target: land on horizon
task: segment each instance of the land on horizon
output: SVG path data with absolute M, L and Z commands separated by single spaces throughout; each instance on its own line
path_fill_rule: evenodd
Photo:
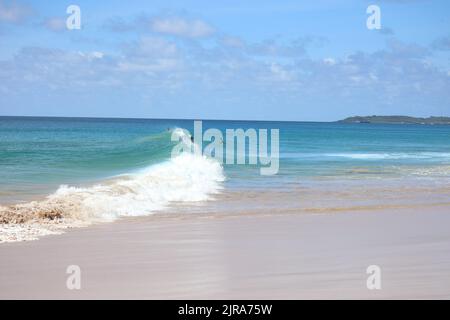
M 427 118 L 420 117 L 404 116 L 399 115 L 387 116 L 378 116 L 374 115 L 372 116 L 353 116 L 337 121 L 343 123 L 367 123 L 390 124 L 415 124 L 438 125 L 443 125 L 441 124 L 450 125 L 450 117 L 438 116 L 431 116 Z

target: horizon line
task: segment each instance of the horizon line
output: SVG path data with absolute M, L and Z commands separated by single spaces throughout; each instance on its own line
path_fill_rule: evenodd
M 87 116 L 34 116 L 12 115 L 0 115 L 0 118 L 48 118 L 71 119 L 100 119 L 133 120 L 164 120 L 201 121 L 221 121 L 254 122 L 306 122 L 325 123 L 329 123 L 338 122 L 339 120 L 326 121 L 304 120 L 269 120 L 247 119 L 229 119 L 207 118 L 162 118 L 128 117 L 121 117 Z
M 439 118 L 447 118 L 450 116 L 433 116 L 423 117 L 404 115 L 365 115 L 367 116 L 356 115 L 348 116 L 344 118 L 336 120 L 325 121 L 325 120 L 320 121 L 318 120 L 269 120 L 247 119 L 235 119 L 201 118 L 162 118 L 128 117 L 119 117 L 111 116 L 113 117 L 95 116 L 46 116 L 12 115 L 0 115 L 0 118 L 48 118 L 71 119 L 93 119 L 132 120 L 173 120 L 178 121 L 182 120 L 187 121 L 218 121 L 255 122 L 281 122 L 298 123 L 302 122 L 317 123 L 333 123 L 337 122 L 353 117 L 371 117 L 375 116 L 380 117 L 404 117 L 419 118 L 423 118 L 423 119 L 436 117 Z

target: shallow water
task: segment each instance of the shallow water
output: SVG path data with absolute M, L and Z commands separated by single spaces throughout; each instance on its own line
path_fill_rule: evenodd
M 278 129 L 280 133 L 279 171 L 277 175 L 262 176 L 258 165 L 221 165 L 215 161 L 194 156 L 171 160 L 171 151 L 177 143 L 170 140 L 175 128 L 184 128 L 193 133 L 194 122 L 190 120 L 92 119 L 0 117 L 0 204 L 7 208 L 7 217 L 21 214 L 24 218 L 58 216 L 77 220 L 113 220 L 119 217 L 145 215 L 157 212 L 185 211 L 222 212 L 224 207 L 233 212 L 246 211 L 273 213 L 282 211 L 305 212 L 335 212 L 376 208 L 383 206 L 392 208 L 409 206 L 436 205 L 446 203 L 450 193 L 450 126 L 396 125 L 230 121 L 203 121 L 203 129 L 217 128 L 225 135 L 226 129 Z

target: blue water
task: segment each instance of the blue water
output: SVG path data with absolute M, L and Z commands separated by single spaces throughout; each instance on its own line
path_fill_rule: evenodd
M 184 128 L 193 133 L 193 120 L 97 119 L 75 118 L 44 118 L 0 117 L 0 204 L 19 202 L 42 197 L 54 191 L 62 184 L 80 186 L 90 185 L 117 175 L 133 172 L 168 160 L 175 143 L 170 141 L 171 131 L 175 128 Z M 448 183 L 450 162 L 450 126 L 398 125 L 284 122 L 203 121 L 203 129 L 216 128 L 225 133 L 225 129 L 280 129 L 280 170 L 276 176 L 260 176 L 259 166 L 239 165 L 225 165 L 225 189 L 274 189 L 312 181 L 325 181 L 401 179 L 405 178 L 430 179 L 444 183 Z

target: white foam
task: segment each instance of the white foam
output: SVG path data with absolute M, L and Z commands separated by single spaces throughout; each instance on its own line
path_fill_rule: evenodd
M 78 213 L 73 213 L 70 217 L 78 217 L 82 219 L 103 220 L 112 220 L 124 216 L 138 216 L 147 215 L 165 209 L 171 202 L 181 202 L 204 201 L 209 199 L 211 195 L 217 193 L 221 187 L 220 182 L 224 181 L 223 169 L 219 163 L 211 159 L 186 153 L 161 164 L 152 166 L 135 174 L 123 175 L 107 184 L 101 184 L 86 188 L 81 188 L 62 186 L 52 195 L 47 198 L 51 203 L 71 203 Z
M 225 178 L 222 166 L 216 161 L 203 156 L 190 153 L 183 153 L 178 156 L 159 164 L 148 167 L 138 172 L 119 176 L 106 182 L 89 187 L 83 188 L 64 185 L 60 186 L 57 191 L 41 201 L 0 208 L 0 218 L 5 219 L 7 224 L 0 226 L 0 242 L 9 240 L 12 232 L 17 239 L 29 239 L 24 233 L 32 233 L 33 237 L 43 235 L 41 231 L 34 230 L 40 225 L 46 230 L 49 222 L 55 221 L 55 226 L 59 223 L 58 229 L 65 227 L 87 225 L 93 222 L 106 221 L 113 221 L 120 217 L 149 215 L 167 208 L 174 202 L 193 202 L 210 200 L 212 196 L 220 191 Z M 12 228 L 13 224 L 18 227 Z
M 421 152 L 419 153 L 337 153 L 325 154 L 325 156 L 330 157 L 339 157 L 351 159 L 362 160 L 385 160 L 408 159 L 450 159 L 450 153 L 428 152 Z

